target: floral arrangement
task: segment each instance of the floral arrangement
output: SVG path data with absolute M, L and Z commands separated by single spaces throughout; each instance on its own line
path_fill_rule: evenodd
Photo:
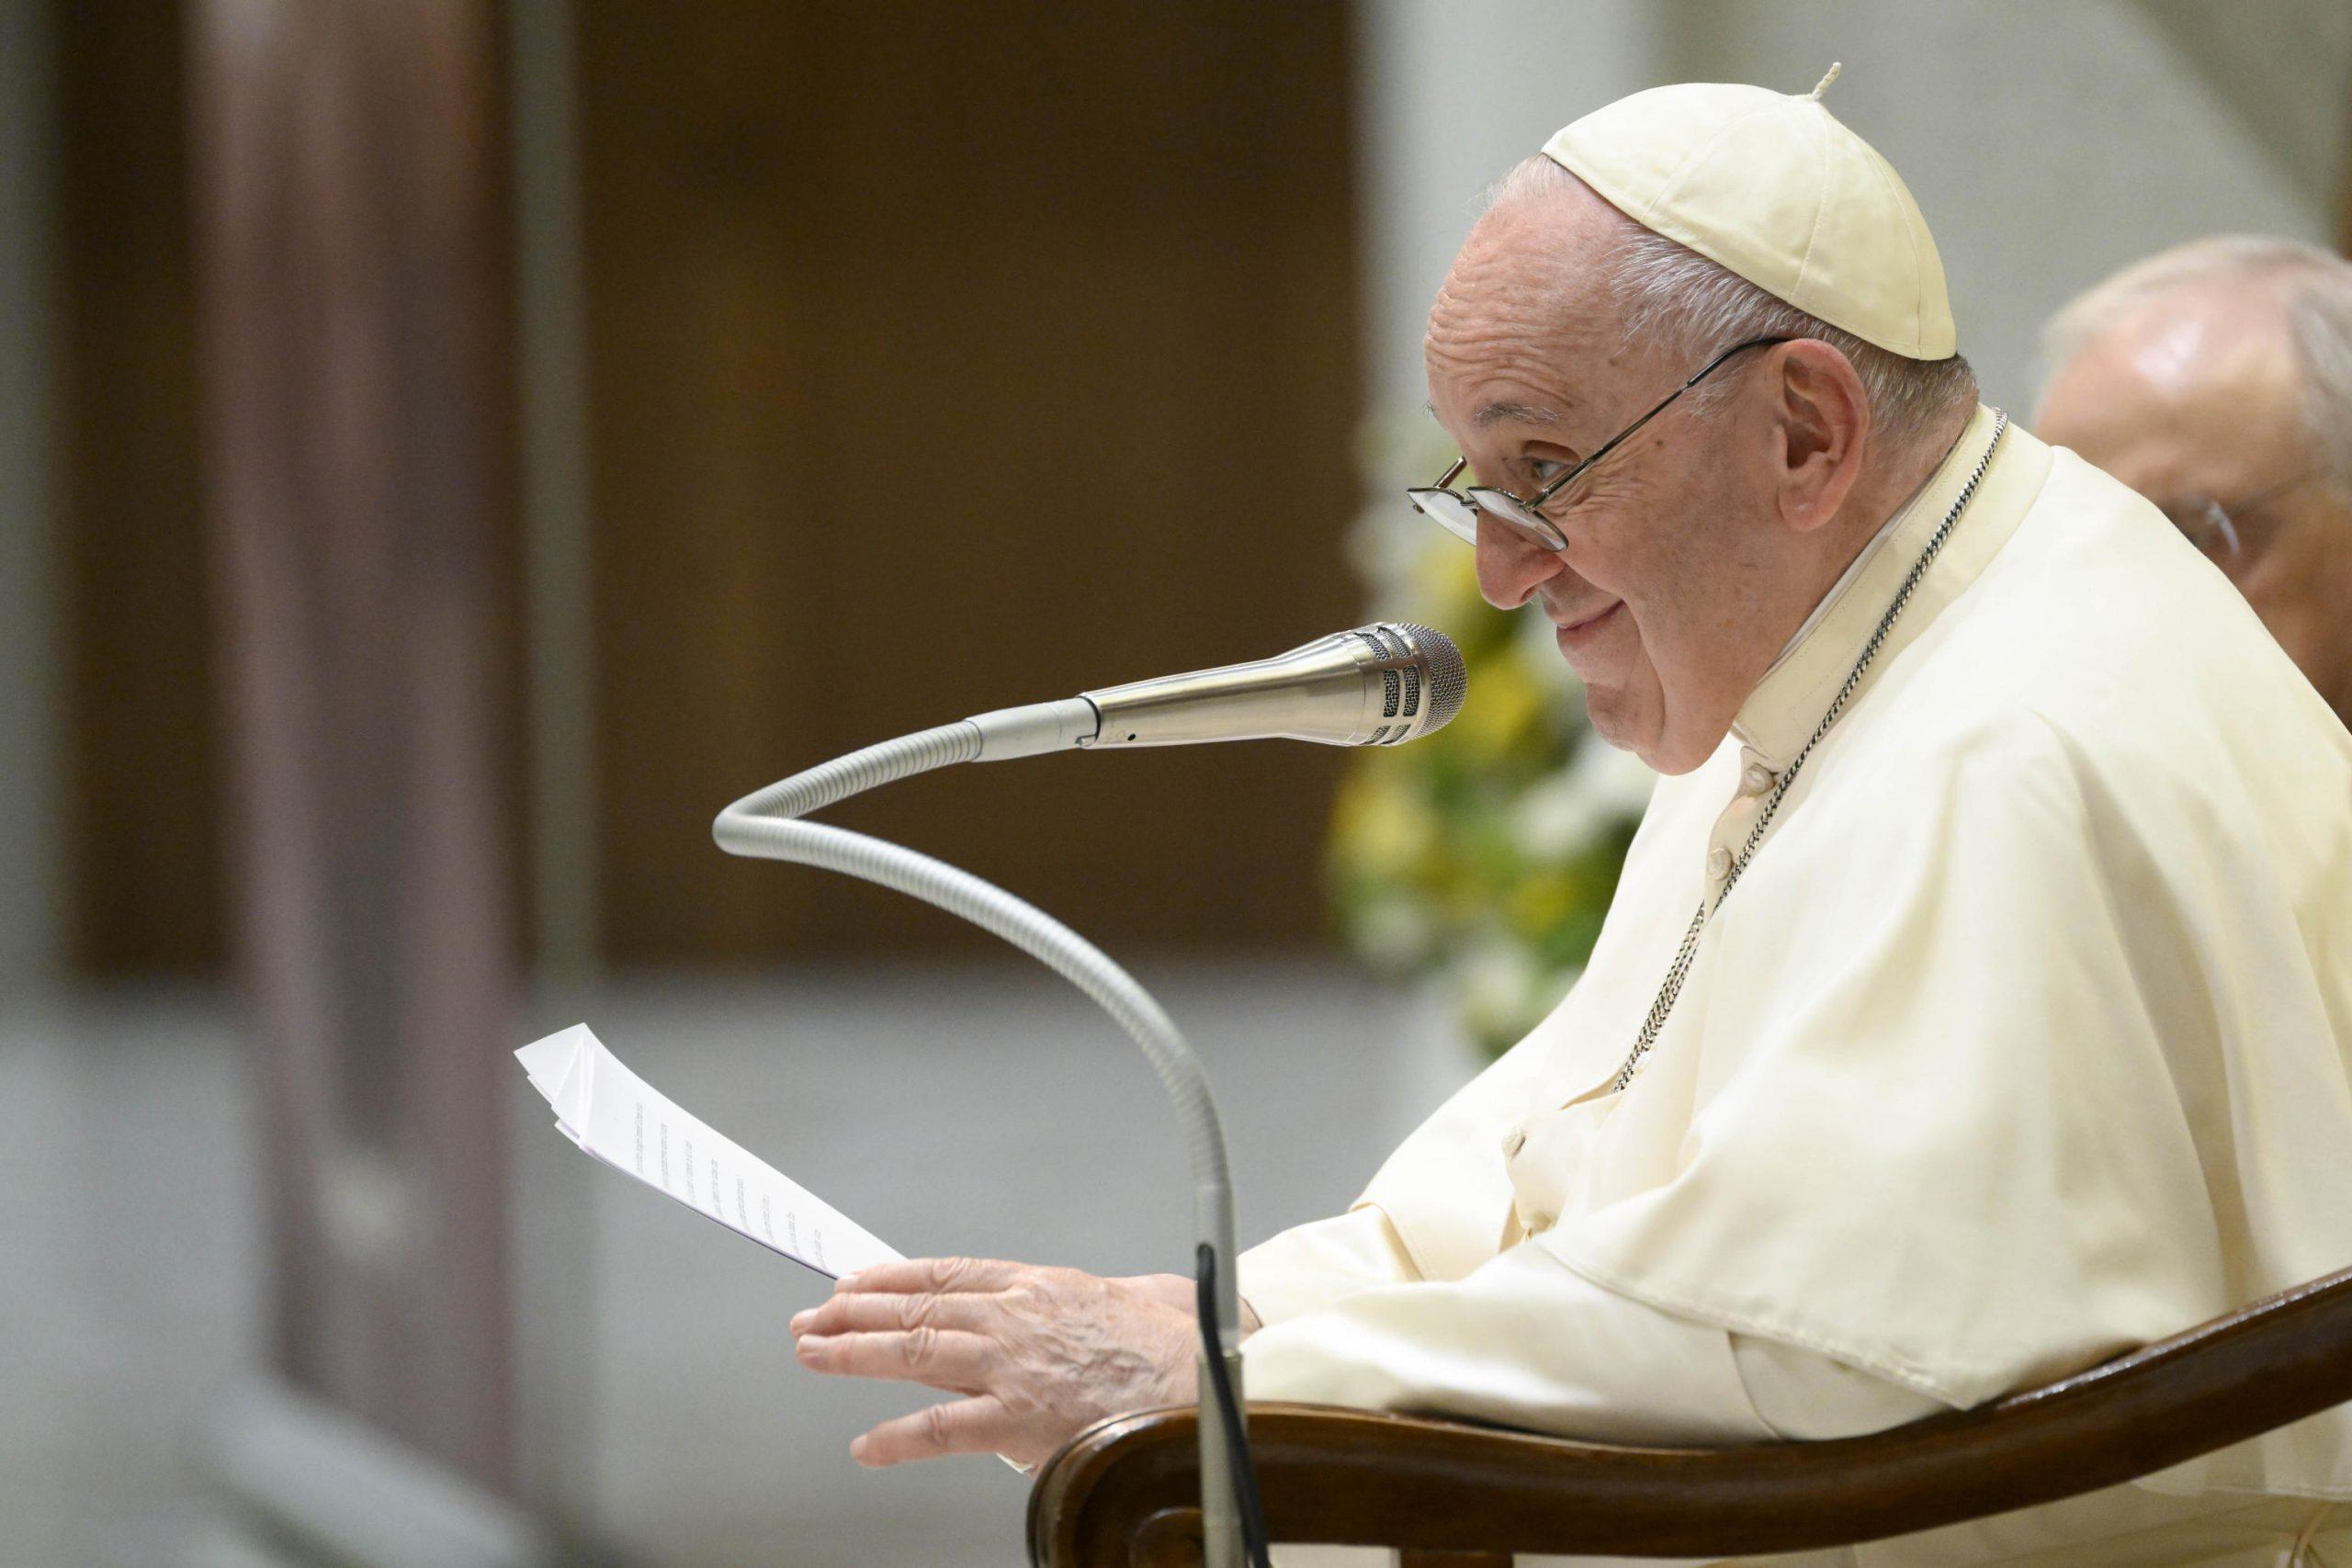
M 1532 612 L 1498 613 L 1478 596 L 1473 553 L 1399 499 L 1360 522 L 1353 546 L 1378 615 L 1429 623 L 1453 637 L 1468 664 L 1468 702 L 1447 728 L 1406 747 L 1356 751 L 1335 804 L 1326 874 L 1340 932 L 1355 955 L 1385 975 L 1427 977 L 1442 989 L 1468 1037 L 1494 1055 L 1517 1042 L 1558 1003 L 1588 961 L 1655 776 L 1635 759 L 1603 743 L 1589 728 L 1579 684 L 1554 645 L 1550 622 Z M 1395 459 L 1372 466 L 1428 478 L 1451 459 L 1423 422 L 1418 434 L 1386 444 Z

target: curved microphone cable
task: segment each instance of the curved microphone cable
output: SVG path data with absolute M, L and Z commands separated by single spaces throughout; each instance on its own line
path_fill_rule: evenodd
M 1239 1546 L 1260 1568 L 1266 1562 L 1264 1530 L 1254 1506 L 1240 1513 L 1240 1498 L 1255 1503 L 1242 1423 L 1234 1206 L 1227 1143 L 1204 1069 L 1170 1017 L 1121 966 L 1069 928 L 1017 897 L 933 857 L 861 833 L 801 819 L 841 800 L 892 782 L 954 764 L 1100 746 L 1163 744 L 1283 735 L 1337 744 L 1394 744 L 1431 732 L 1454 716 L 1465 694 L 1463 660 L 1450 640 L 1423 626 L 1384 624 L 1323 638 L 1270 660 L 1113 688 L 1069 700 L 989 713 L 871 746 L 786 778 L 730 805 L 715 818 L 713 837 L 727 852 L 799 863 L 859 878 L 922 899 L 997 935 L 1053 970 L 1098 1004 L 1140 1047 L 1176 1109 L 1194 1183 L 1199 1286 L 1204 1303 L 1200 1435 L 1204 1532 L 1210 1568 L 1239 1568 Z

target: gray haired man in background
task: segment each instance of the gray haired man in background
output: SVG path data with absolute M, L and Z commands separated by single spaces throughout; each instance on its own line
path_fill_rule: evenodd
M 2227 235 L 2187 243 L 2130 266 L 2091 288 L 2054 317 L 2046 338 L 2052 373 L 2035 424 L 2047 441 L 2069 447 L 2152 500 L 2223 570 L 2339 717 L 2352 725 L 2352 261 L 2297 242 Z

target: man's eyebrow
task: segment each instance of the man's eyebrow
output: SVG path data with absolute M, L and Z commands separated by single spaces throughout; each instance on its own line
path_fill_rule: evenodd
M 1503 399 L 1485 405 L 1474 415 L 1473 423 L 1480 430 L 1506 422 L 1532 424 L 1552 424 L 1561 420 L 1564 416 L 1548 408 Z M 1438 414 L 1432 400 L 1424 402 L 1424 408 L 1434 419 Z
M 1473 423 L 1482 430 L 1505 422 L 1536 424 L 1550 424 L 1557 423 L 1562 416 L 1549 409 L 1511 400 L 1499 400 L 1482 406 L 1474 416 Z

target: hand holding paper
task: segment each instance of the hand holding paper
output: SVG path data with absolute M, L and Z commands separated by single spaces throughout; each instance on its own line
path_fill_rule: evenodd
M 793 1321 L 801 1363 L 816 1371 L 935 1382 L 922 1355 L 899 1357 L 900 1335 L 874 1331 L 877 1302 L 891 1326 L 905 1326 L 891 1302 L 928 1313 L 934 1291 L 954 1296 L 973 1331 L 952 1337 L 961 1381 L 942 1385 L 974 1397 L 882 1425 L 852 1448 L 861 1463 L 883 1464 L 953 1452 L 997 1450 L 1017 1470 L 1044 1458 L 1078 1429 L 1113 1410 L 1182 1402 L 1188 1395 L 1193 1325 L 1188 1282 L 1172 1276 L 1103 1281 L 1072 1271 L 956 1259 L 907 1260 L 838 1212 L 669 1100 L 622 1065 L 582 1023 L 534 1043 L 515 1053 L 533 1085 L 557 1112 L 557 1127 L 580 1148 L 738 1233 L 826 1277 L 845 1280 L 832 1299 Z M 1106 1367 L 1120 1374 L 1108 1379 L 1072 1374 Z M 1105 1359 L 1108 1341 L 1126 1341 L 1122 1354 Z

